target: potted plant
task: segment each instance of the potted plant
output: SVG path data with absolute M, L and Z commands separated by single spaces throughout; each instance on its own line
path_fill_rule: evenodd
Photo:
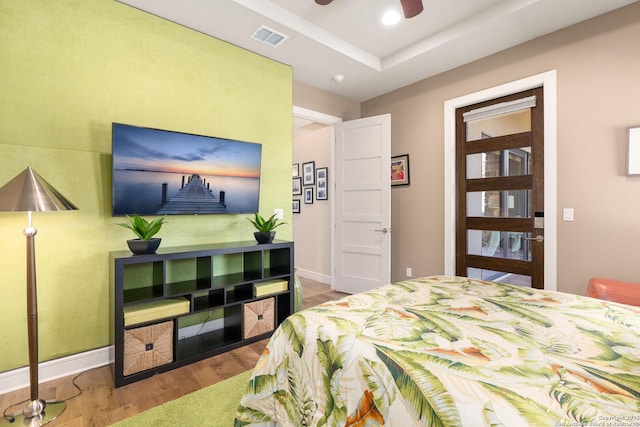
M 155 253 L 161 242 L 161 238 L 153 237 L 155 235 L 159 232 L 162 226 L 166 222 L 164 216 L 155 219 L 151 221 L 148 221 L 135 214 L 132 216 L 127 216 L 129 223 L 119 223 L 120 226 L 130 229 L 139 238 L 127 240 L 127 243 L 133 254 L 151 254 Z
M 270 218 L 265 220 L 260 214 L 256 212 L 254 219 L 247 218 L 254 226 L 258 231 L 254 232 L 254 236 L 256 240 L 259 244 L 271 243 L 275 236 L 275 228 L 286 223 L 281 221 L 276 218 L 276 214 L 273 214 Z

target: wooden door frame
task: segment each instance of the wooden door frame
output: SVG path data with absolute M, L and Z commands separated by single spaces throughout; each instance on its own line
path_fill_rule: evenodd
M 541 212 L 544 216 L 544 101 L 544 87 L 539 87 L 457 109 L 456 126 L 456 168 L 458 168 L 456 188 L 457 223 L 456 228 L 456 275 L 468 276 L 468 268 L 529 276 L 531 287 L 541 289 L 544 283 L 544 246 L 540 244 L 533 244 L 531 250 L 532 258 L 527 260 L 469 252 L 467 231 L 493 230 L 492 232 L 509 232 L 530 233 L 531 236 L 544 235 L 544 227 L 534 228 L 534 214 Z M 518 106 L 518 112 L 529 111 L 529 131 L 519 130 L 513 133 L 478 139 L 475 134 L 472 140 L 468 139 L 468 125 L 465 115 L 488 108 L 497 108 L 505 103 L 517 103 L 532 98 L 534 106 Z M 527 147 L 531 149 L 532 157 L 532 169 L 529 174 L 511 175 L 500 170 L 498 176 L 475 176 L 471 180 L 468 172 L 460 174 L 460 170 L 467 170 L 467 155 L 488 152 L 504 153 L 517 147 Z M 510 190 L 527 192 L 532 202 L 529 212 L 517 218 L 501 210 L 496 216 L 480 214 L 476 211 L 469 213 L 467 196 L 476 192 L 500 192 L 500 197 L 508 195 Z M 503 117 L 499 115 L 492 118 L 500 121 Z M 500 210 L 505 207 L 501 203 Z
M 545 154 L 544 171 L 544 185 L 545 203 L 544 280 L 545 290 L 557 290 L 557 102 L 556 71 L 553 70 L 446 101 L 444 105 L 444 153 L 445 159 L 444 242 L 445 260 L 444 271 L 446 275 L 455 275 L 456 213 L 456 109 L 541 86 L 544 91 L 544 150 Z

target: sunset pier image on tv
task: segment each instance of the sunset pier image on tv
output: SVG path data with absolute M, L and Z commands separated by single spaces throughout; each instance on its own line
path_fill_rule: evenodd
M 113 123 L 112 145 L 113 165 L 112 183 L 113 187 L 113 215 L 238 214 L 258 212 L 262 144 Z

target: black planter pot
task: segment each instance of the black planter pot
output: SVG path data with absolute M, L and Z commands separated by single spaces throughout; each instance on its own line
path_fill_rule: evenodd
M 274 239 L 275 235 L 275 231 L 270 231 L 272 232 L 254 232 L 254 236 L 256 240 L 259 244 L 264 244 L 271 243 Z
M 152 238 L 148 240 L 134 239 L 127 240 L 127 243 L 131 252 L 135 255 L 150 254 L 154 254 L 158 248 L 161 242 L 161 238 Z

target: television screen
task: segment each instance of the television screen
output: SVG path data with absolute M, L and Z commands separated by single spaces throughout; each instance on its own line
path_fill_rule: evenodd
M 258 212 L 262 144 L 113 123 L 112 128 L 112 197 L 113 215 L 233 214 Z

